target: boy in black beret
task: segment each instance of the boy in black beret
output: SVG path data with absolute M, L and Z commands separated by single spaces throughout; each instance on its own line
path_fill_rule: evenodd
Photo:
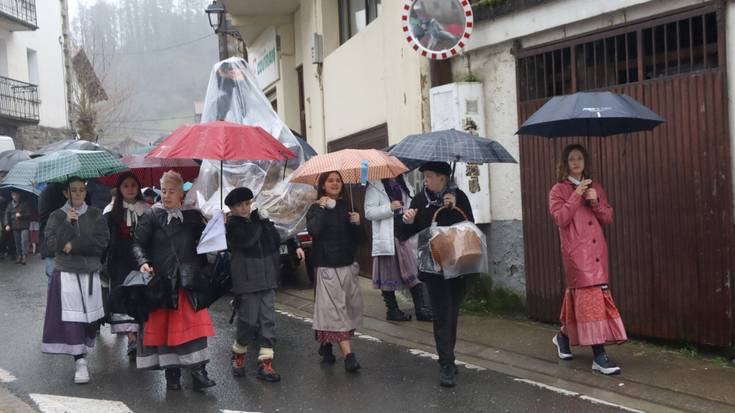
M 280 376 L 273 368 L 275 337 L 275 298 L 280 258 L 279 250 L 280 238 L 275 226 L 267 217 L 264 211 L 252 210 L 253 193 L 250 189 L 241 187 L 230 192 L 224 202 L 230 208 L 231 214 L 226 225 L 226 236 L 231 257 L 231 273 L 233 284 L 232 292 L 238 301 L 236 339 L 232 347 L 232 367 L 234 376 L 239 377 L 245 375 L 245 356 L 249 345 L 254 342 L 260 347 L 258 358 L 258 378 L 270 382 L 280 381 Z

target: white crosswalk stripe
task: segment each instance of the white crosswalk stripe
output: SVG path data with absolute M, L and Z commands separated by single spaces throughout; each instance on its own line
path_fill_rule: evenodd
M 134 413 L 124 403 L 117 401 L 104 400 L 81 398 L 42 394 L 30 394 L 31 399 L 37 404 L 40 411 L 44 413 Z
M 0 369 L 0 382 L 3 383 L 8 383 L 12 382 L 16 380 L 16 377 L 10 372 L 1 368 Z

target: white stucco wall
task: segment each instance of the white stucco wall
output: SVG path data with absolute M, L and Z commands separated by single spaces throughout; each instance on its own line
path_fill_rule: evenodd
M 43 1 L 43 7 L 37 7 L 38 30 L 26 32 L 16 32 L 8 33 L 6 40 L 8 57 L 8 77 L 23 81 L 29 82 L 27 58 L 27 50 L 32 49 L 37 52 L 38 60 L 40 111 L 40 125 L 49 127 L 62 128 L 68 126 L 64 67 L 63 60 L 63 50 L 59 40 L 62 33 L 62 25 L 60 3 L 56 1 Z

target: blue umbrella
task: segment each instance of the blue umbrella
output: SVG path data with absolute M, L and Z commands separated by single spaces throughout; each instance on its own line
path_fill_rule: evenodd
M 662 123 L 664 119 L 629 96 L 610 92 L 580 92 L 574 94 L 554 97 L 545 104 L 526 121 L 516 133 L 518 135 L 534 135 L 552 138 L 557 137 L 582 136 L 606 136 L 651 130 Z

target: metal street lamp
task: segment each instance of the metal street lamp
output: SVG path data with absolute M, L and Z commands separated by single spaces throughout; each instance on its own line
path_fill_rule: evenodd
M 219 33 L 225 20 L 224 13 L 225 15 L 225 7 L 216 0 L 213 0 L 212 4 L 209 5 L 205 11 L 209 20 L 210 25 L 215 33 Z
M 229 28 L 226 16 L 226 10 L 223 4 L 216 0 L 214 0 L 205 10 L 209 19 L 209 23 L 215 33 L 219 35 L 219 48 L 220 60 L 224 60 L 229 57 L 229 53 L 227 43 L 227 36 L 230 35 L 242 43 L 243 41 L 241 34 L 236 30 Z M 243 48 L 245 55 L 247 55 L 247 52 L 243 43 Z M 246 60 L 248 56 L 244 56 Z

